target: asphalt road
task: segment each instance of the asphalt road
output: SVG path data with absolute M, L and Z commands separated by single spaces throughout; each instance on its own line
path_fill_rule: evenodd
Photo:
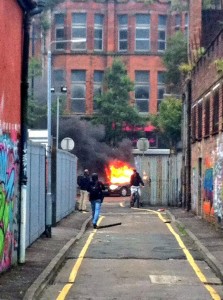
M 223 288 L 220 281 L 208 266 L 189 238 L 181 231 L 168 221 L 166 214 L 146 209 L 131 209 L 122 202 L 123 198 L 118 197 L 106 198 L 102 208 L 100 225 L 104 226 L 121 222 L 121 225 L 94 229 L 90 227 L 79 242 L 72 248 L 61 270 L 57 275 L 53 283 L 45 291 L 41 299 L 60 300 L 65 299 L 69 300 L 74 299 L 97 299 L 104 300 L 117 299 L 164 300 L 168 299 L 191 300 L 207 300 L 211 299 L 218 300 L 223 299 Z

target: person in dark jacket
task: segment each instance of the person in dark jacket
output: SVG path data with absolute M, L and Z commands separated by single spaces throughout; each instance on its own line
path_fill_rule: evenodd
M 144 183 L 141 177 L 137 171 L 135 170 L 137 169 L 133 169 L 133 174 L 131 175 L 130 182 L 131 196 L 130 201 L 130 205 L 131 207 L 134 206 L 133 199 L 133 194 L 137 189 L 140 196 L 140 204 L 142 207 L 141 194 L 140 185 L 144 186 Z
M 84 172 L 84 174 L 78 177 L 78 184 L 80 188 L 80 194 L 79 207 L 79 211 L 86 211 L 86 206 L 89 199 L 89 194 L 88 190 L 90 182 L 90 178 L 88 169 L 85 169 Z
M 97 222 L 99 218 L 101 206 L 104 197 L 103 192 L 104 188 L 105 190 L 104 184 L 100 181 L 98 179 L 98 175 L 97 173 L 93 173 L 92 176 L 88 190 L 89 194 L 89 199 L 91 203 L 92 213 L 92 220 L 93 226 L 96 230 L 97 226 Z

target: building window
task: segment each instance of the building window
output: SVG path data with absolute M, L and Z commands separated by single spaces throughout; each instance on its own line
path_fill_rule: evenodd
M 65 47 L 65 43 L 59 41 L 64 41 L 66 39 L 65 36 L 65 31 L 64 24 L 65 18 L 64 14 L 55 14 L 55 41 L 56 41 L 55 45 L 55 49 L 58 50 L 63 50 Z
M 150 49 L 150 16 L 148 15 L 139 14 L 137 15 L 136 16 L 136 22 L 135 43 L 136 43 L 135 47 L 136 51 L 149 51 Z
M 196 125 L 197 121 L 196 112 L 196 106 L 192 107 L 192 121 L 191 119 L 192 125 L 191 123 L 192 129 L 191 129 L 192 131 L 192 141 L 194 142 L 196 139 Z
M 128 47 L 128 16 L 126 15 L 119 15 L 118 18 L 118 50 L 121 51 L 127 51 Z
M 176 16 L 175 14 L 175 31 L 176 31 L 180 30 L 181 26 L 181 15 L 177 14 Z
M 198 104 L 198 131 L 197 135 L 198 133 L 198 138 L 199 140 L 202 139 L 202 103 L 204 102 L 200 101 Z
M 139 112 L 146 112 L 146 114 L 149 110 L 149 88 L 150 90 L 149 81 L 149 72 L 147 71 L 136 71 L 135 74 L 135 100 L 136 106 Z
M 104 72 L 102 71 L 94 71 L 94 98 L 93 107 L 94 111 L 97 110 L 97 104 L 95 100 L 96 98 L 102 94 L 102 88 L 103 78 Z
M 163 15 L 159 15 L 158 20 L 158 51 L 165 51 L 166 47 L 166 30 L 167 20 L 167 16 Z
M 103 32 L 104 16 L 99 14 L 96 14 L 94 18 L 94 50 L 100 51 L 103 50 Z
M 159 107 L 161 103 L 164 98 L 165 88 L 165 72 L 158 72 L 158 78 L 157 82 L 158 80 L 157 93 L 157 109 L 159 112 Z
M 71 39 L 73 40 L 72 45 L 72 49 L 75 50 L 86 50 L 86 43 L 87 39 L 86 28 L 86 14 L 84 13 L 74 13 L 72 16 L 72 35 Z
M 205 131 L 205 136 L 209 136 L 210 132 L 210 97 L 207 97 L 205 100 L 205 125 L 204 123 L 205 127 L 204 129 Z
M 63 86 L 65 86 L 65 71 L 61 69 L 56 69 L 58 70 L 53 70 L 52 83 L 52 87 L 56 88 L 55 89 L 55 91 L 60 91 L 60 87 Z
M 188 13 L 186 13 L 185 16 L 185 26 L 184 31 L 186 38 L 188 35 L 188 23 L 189 25 L 188 17 Z
M 71 74 L 71 110 L 76 113 L 84 113 L 86 110 L 85 106 L 86 98 L 86 71 L 82 70 L 73 70 Z
M 214 91 L 213 98 L 213 118 L 212 131 L 213 133 L 217 133 L 219 128 L 219 91 L 218 89 Z

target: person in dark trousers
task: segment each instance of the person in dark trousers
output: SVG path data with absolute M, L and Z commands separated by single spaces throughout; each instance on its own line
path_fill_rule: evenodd
M 86 211 L 86 206 L 89 199 L 89 194 L 88 190 L 90 182 L 90 178 L 88 169 L 85 169 L 84 172 L 84 174 L 78 177 L 78 184 L 80 188 L 80 194 L 79 207 L 79 211 Z
M 88 192 L 89 190 L 89 199 L 91 203 L 92 213 L 92 220 L 93 226 L 96 230 L 97 226 L 97 222 L 99 218 L 100 213 L 101 205 L 103 201 L 104 195 L 103 196 L 103 191 L 105 188 L 104 184 L 100 181 L 98 179 L 98 174 L 93 172 L 89 187 Z
M 130 207 L 133 207 L 134 205 L 133 198 L 133 194 L 137 189 L 140 196 L 140 206 L 142 206 L 141 194 L 140 185 L 144 186 L 144 183 L 141 177 L 137 171 L 135 170 L 137 169 L 133 169 L 133 174 L 131 175 L 130 182 L 131 195 L 130 202 Z

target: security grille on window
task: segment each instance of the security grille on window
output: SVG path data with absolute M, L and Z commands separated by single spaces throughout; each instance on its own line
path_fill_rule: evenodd
M 72 80 L 71 87 L 71 110 L 76 113 L 85 113 L 86 109 L 85 105 L 86 101 L 86 71 L 82 70 L 73 70 L 71 74 L 71 82 Z
M 204 127 L 205 131 L 205 136 L 209 136 L 210 132 L 210 97 L 207 97 L 205 100 L 205 129 Z
M 94 50 L 100 51 L 103 50 L 103 30 L 104 16 L 100 14 L 96 14 L 94 18 Z
M 165 72 L 158 72 L 158 80 L 157 97 L 157 110 L 159 110 L 159 107 L 164 97 L 165 89 L 165 85 L 164 81 L 165 77 Z
M 198 106 L 198 138 L 199 140 L 202 139 L 202 111 L 203 101 L 201 101 L 203 100 L 199 101 Z
M 136 71 L 135 74 L 135 103 L 137 108 L 139 112 L 143 112 L 147 113 L 149 110 L 149 92 L 150 88 L 149 83 L 149 72 L 147 71 Z
M 55 49 L 59 50 L 63 50 L 65 47 L 65 43 L 59 41 L 62 41 L 66 39 L 65 36 L 64 22 L 65 18 L 64 14 L 55 14 L 55 38 L 56 42 L 55 45 Z
M 95 71 L 94 74 L 94 98 L 93 107 L 94 111 L 97 110 L 97 104 L 95 99 L 102 94 L 102 85 L 104 72 L 102 71 Z
M 150 15 L 149 15 L 140 14 L 136 15 L 136 24 L 135 41 L 136 45 L 135 46 L 136 51 L 149 51 L 150 49 Z
M 84 13 L 74 13 L 72 16 L 72 41 L 73 39 L 72 45 L 72 49 L 75 50 L 86 50 L 86 14 Z
M 167 16 L 163 15 L 159 15 L 158 20 L 158 51 L 165 51 L 166 47 L 166 30 L 167 20 Z
M 218 89 L 214 91 L 213 98 L 213 125 L 212 123 L 213 129 L 213 133 L 217 133 L 219 128 L 219 91 Z
M 119 47 L 118 50 L 121 51 L 127 51 L 128 47 L 128 16 L 126 15 L 119 15 L 118 18 L 118 43 Z
M 192 108 L 192 118 L 191 122 L 192 124 L 191 123 L 192 127 L 192 141 L 195 141 L 196 139 L 196 131 L 197 117 L 196 113 L 197 113 L 196 109 L 197 107 L 195 106 L 193 107 Z

